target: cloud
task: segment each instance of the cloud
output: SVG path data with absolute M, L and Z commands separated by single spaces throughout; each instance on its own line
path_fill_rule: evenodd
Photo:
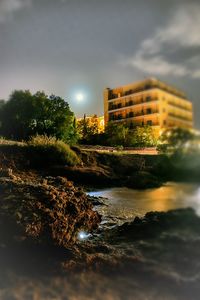
M 178 10 L 172 17 L 168 24 L 164 27 L 157 29 L 152 37 L 144 40 L 141 44 L 139 49 L 134 56 L 125 61 L 127 63 L 145 72 L 154 75 L 173 75 L 181 77 L 184 76 L 189 76 L 193 78 L 200 78 L 200 56 L 193 57 L 192 54 L 192 50 L 196 49 L 200 49 L 200 5 L 194 4 L 192 5 L 188 5 Z M 174 63 L 171 58 L 178 55 L 180 59 L 183 52 L 188 51 L 192 55 L 189 58 L 185 59 L 178 63 Z
M 12 18 L 13 13 L 14 13 L 20 10 L 25 7 L 30 5 L 31 1 L 32 0 L 0 0 L 0 21 L 1 23 L 7 21 L 11 16 Z
M 150 58 L 150 57 L 145 58 L 141 55 L 137 54 L 137 56 L 135 56 L 132 62 L 132 64 L 140 69 L 144 70 L 148 73 L 151 73 L 163 75 L 168 75 L 173 73 L 175 75 L 180 76 L 184 76 L 188 74 L 187 68 L 186 70 L 185 67 L 178 64 L 171 63 L 166 60 L 165 59 L 165 58 L 160 55 L 161 56 L 154 56 Z

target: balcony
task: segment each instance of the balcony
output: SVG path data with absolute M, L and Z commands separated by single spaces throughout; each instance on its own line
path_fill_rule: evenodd
M 140 121 L 132 121 L 134 122 L 129 122 L 128 125 L 130 129 L 133 129 L 137 126 L 158 126 L 160 125 L 158 121 L 155 121 L 148 124 L 148 122 Z
M 151 111 L 144 111 L 133 113 L 135 112 L 131 112 L 127 114 L 126 115 L 126 116 L 121 115 L 123 114 L 115 115 L 110 115 L 109 120 L 110 121 L 119 121 L 124 120 L 135 119 L 142 116 L 143 117 L 150 116 L 148 115 L 158 114 L 159 112 L 158 110 L 155 110 Z
M 168 104 L 169 105 L 172 107 L 176 107 L 182 110 L 192 113 L 192 109 L 182 105 L 177 104 L 171 101 L 169 101 Z
M 158 100 L 159 99 L 155 98 L 146 97 L 145 99 L 141 99 L 141 101 L 136 101 L 138 102 L 131 100 L 128 101 L 124 104 L 126 105 L 122 105 L 121 103 L 117 105 L 113 104 L 110 104 L 108 110 L 109 113 L 119 110 L 124 110 L 122 109 L 130 107 L 134 106 L 134 107 L 138 105 L 138 106 L 142 104 L 150 103 L 154 102 L 158 102 Z
M 134 113 L 133 116 L 129 116 L 129 118 L 135 118 L 143 116 L 144 117 L 155 114 L 157 114 L 160 112 L 157 110 L 153 110 L 151 111 L 143 111 Z
M 170 116 L 168 117 L 172 117 L 172 118 L 186 122 L 192 123 L 193 119 L 192 121 L 192 118 L 188 117 L 183 116 L 185 117 L 172 113 L 167 114 Z

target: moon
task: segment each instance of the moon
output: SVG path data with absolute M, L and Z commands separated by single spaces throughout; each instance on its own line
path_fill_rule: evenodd
M 83 93 L 77 93 L 76 95 L 76 99 L 79 103 L 80 102 L 84 100 L 84 96 Z

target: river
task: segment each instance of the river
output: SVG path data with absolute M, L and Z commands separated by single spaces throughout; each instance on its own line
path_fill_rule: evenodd
M 103 223 L 109 223 L 109 225 L 120 224 L 124 223 L 125 221 L 129 221 L 133 220 L 135 216 L 143 217 L 148 211 L 167 211 L 173 209 L 190 207 L 194 209 L 198 216 L 200 213 L 200 185 L 195 184 L 183 183 L 178 183 L 170 182 L 159 188 L 156 188 L 144 190 L 136 190 L 123 187 L 111 188 L 90 192 L 88 194 L 95 197 L 102 197 L 102 202 L 106 205 L 102 205 L 95 207 L 98 211 L 103 217 Z

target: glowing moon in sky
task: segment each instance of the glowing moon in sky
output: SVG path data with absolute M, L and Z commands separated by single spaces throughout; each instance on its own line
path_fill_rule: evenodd
M 77 95 L 76 93 L 76 97 L 77 101 L 81 102 L 82 101 L 84 100 L 84 95 L 82 93 L 78 93 Z

